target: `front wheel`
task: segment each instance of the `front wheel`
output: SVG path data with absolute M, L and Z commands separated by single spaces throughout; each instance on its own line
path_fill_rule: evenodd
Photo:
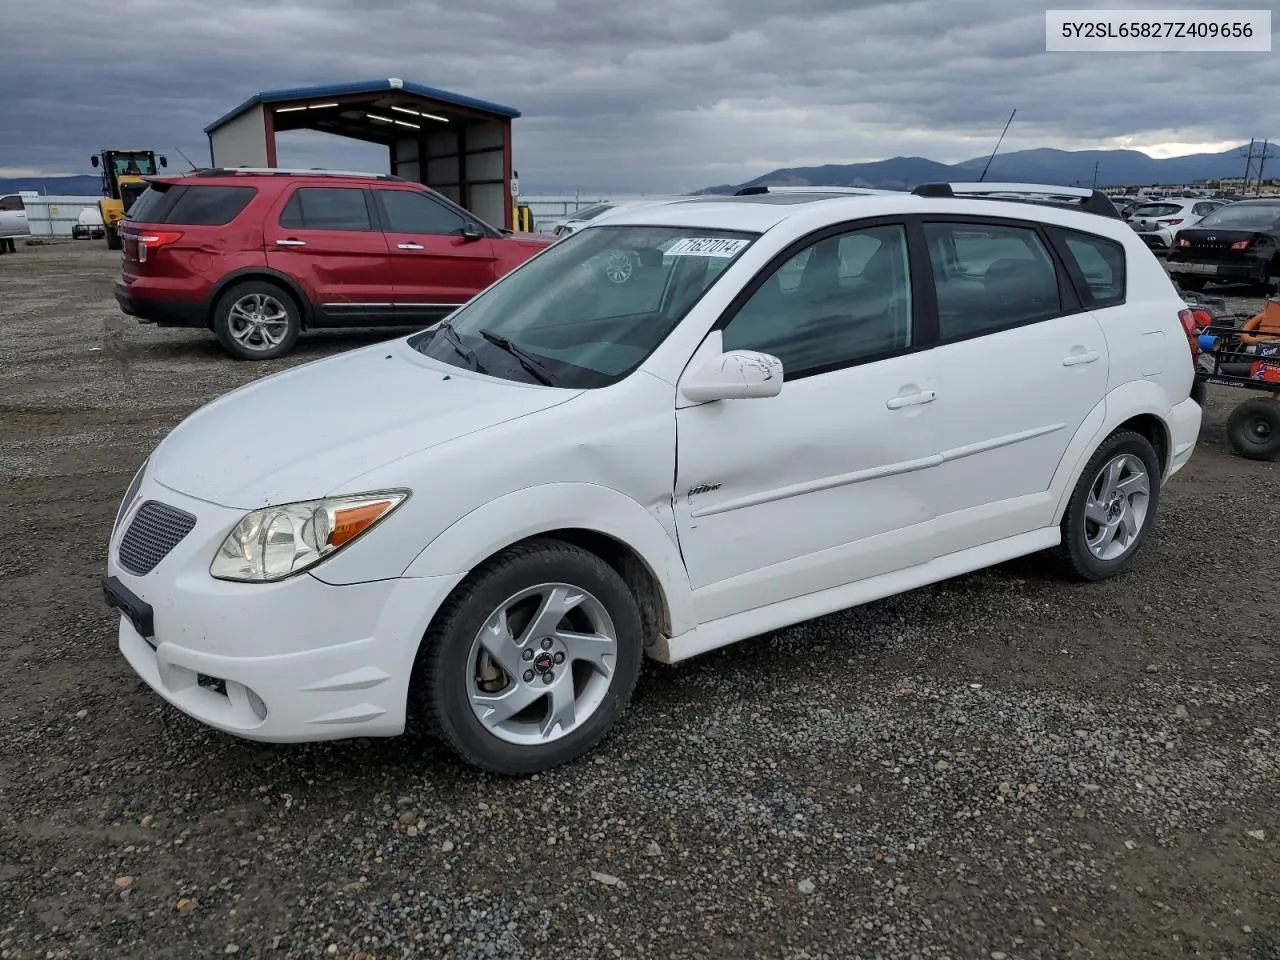
M 629 701 L 640 671 L 643 638 L 639 610 L 633 594 L 615 570 L 597 556 L 561 541 L 542 540 L 516 546 L 476 569 L 444 605 L 423 641 L 412 686 L 416 705 L 455 753 L 475 767 L 506 775 L 534 773 L 567 763 L 591 749 L 606 735 Z
M 292 297 L 276 284 L 260 281 L 251 281 L 234 286 L 221 297 L 214 311 L 213 329 L 223 347 L 235 358 L 249 360 L 269 360 L 285 355 L 293 349 L 300 333 L 301 323 L 299 311 Z
M 1280 402 L 1270 398 L 1256 398 L 1244 402 L 1235 408 L 1228 419 L 1227 428 L 1228 441 L 1234 450 L 1245 458 L 1263 461 L 1273 461 L 1280 457 Z
M 121 250 L 123 245 L 118 230 L 115 226 L 106 226 L 104 230 L 107 248 L 111 250 Z
M 1116 576 L 1128 569 L 1155 522 L 1159 502 L 1162 471 L 1158 458 L 1150 442 L 1135 431 L 1119 430 L 1106 439 L 1090 459 L 1078 481 L 1061 524 L 1062 539 L 1058 551 L 1059 561 L 1068 573 L 1079 579 L 1097 581 Z

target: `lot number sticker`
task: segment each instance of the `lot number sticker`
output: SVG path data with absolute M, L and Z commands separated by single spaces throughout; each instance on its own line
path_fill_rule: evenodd
M 718 238 L 686 238 L 678 241 L 663 254 L 667 256 L 695 256 L 725 258 L 732 258 L 749 244 L 749 240 Z

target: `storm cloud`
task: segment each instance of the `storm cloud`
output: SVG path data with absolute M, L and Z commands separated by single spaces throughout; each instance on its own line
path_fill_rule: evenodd
M 1272 53 L 1136 54 L 1045 53 L 1043 7 L 1006 0 L 771 0 L 658 0 L 624 3 L 568 0 L 5 0 L 0 40 L 0 175 L 89 172 L 87 157 L 101 147 L 139 145 L 208 163 L 203 126 L 261 90 L 395 76 L 511 105 L 524 113 L 515 125 L 515 163 L 527 188 L 631 191 L 682 190 L 744 180 L 778 167 L 875 160 L 905 153 L 951 162 L 987 153 L 1011 109 L 1019 110 L 1003 149 L 1133 147 L 1159 155 L 1209 150 L 1280 133 L 1280 62 Z M 336 138 L 292 133 L 281 138 L 281 164 L 384 167 L 382 150 Z M 1165 1 L 1161 8 L 1203 9 L 1208 4 Z

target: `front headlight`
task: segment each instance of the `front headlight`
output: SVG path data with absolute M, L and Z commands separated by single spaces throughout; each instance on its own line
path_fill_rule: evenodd
M 217 579 L 242 582 L 272 582 L 300 573 L 357 539 L 401 505 L 409 496 L 408 490 L 392 490 L 302 502 L 258 509 L 247 514 L 224 540 L 211 564 L 210 575 Z

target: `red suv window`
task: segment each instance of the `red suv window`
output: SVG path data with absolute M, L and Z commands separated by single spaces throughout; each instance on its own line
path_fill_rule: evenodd
M 128 216 L 130 220 L 143 223 L 159 223 L 194 226 L 221 226 L 229 223 L 240 214 L 257 192 L 254 187 L 202 185 L 175 185 L 164 183 L 153 183 L 132 206 Z
M 363 189 L 343 188 L 301 187 L 292 196 L 281 213 L 279 225 L 287 229 L 297 229 L 367 231 L 372 230 L 373 226 Z
M 425 194 L 415 191 L 382 189 L 376 192 L 383 209 L 386 228 L 390 233 L 411 233 L 448 236 L 461 234 L 467 222 L 461 215 Z

